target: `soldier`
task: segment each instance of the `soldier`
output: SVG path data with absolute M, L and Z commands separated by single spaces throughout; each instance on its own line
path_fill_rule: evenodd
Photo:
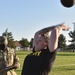
M 19 59 L 16 55 L 15 51 L 12 49 L 7 47 L 8 41 L 7 42 L 7 37 L 5 36 L 0 36 L 0 75 L 17 75 L 15 71 L 13 70 L 16 69 L 19 67 L 20 67 L 20 65 L 18 61 L 19 61 Z
M 52 68 L 53 64 L 55 60 L 57 47 L 58 47 L 58 39 L 60 35 L 61 30 L 69 30 L 69 27 L 62 24 L 61 24 L 59 25 L 58 25 L 50 27 L 45 28 L 40 30 L 35 33 L 33 43 L 33 52 L 29 54 L 28 55 L 24 60 L 24 62 L 21 75 L 49 75 Z M 48 35 L 47 35 L 51 30 L 51 34 L 48 38 Z

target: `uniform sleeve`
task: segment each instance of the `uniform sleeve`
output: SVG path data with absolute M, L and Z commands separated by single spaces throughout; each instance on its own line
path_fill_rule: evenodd
M 15 70 L 16 69 L 20 67 L 19 58 L 16 54 L 15 52 L 14 57 L 14 64 L 13 65 L 15 66 Z

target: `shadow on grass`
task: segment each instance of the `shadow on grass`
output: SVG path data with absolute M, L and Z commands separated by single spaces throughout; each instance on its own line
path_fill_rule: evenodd
M 65 70 L 70 70 L 68 71 L 73 70 L 75 70 L 75 68 L 68 68 L 70 69 L 66 68 Z
M 75 56 L 75 54 L 57 54 L 57 56 Z
M 54 66 L 53 71 L 75 71 L 75 68 L 73 67 L 59 67 L 55 68 Z

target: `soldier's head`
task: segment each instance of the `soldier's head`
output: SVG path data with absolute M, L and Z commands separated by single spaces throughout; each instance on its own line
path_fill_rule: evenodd
M 5 36 L 0 36 L 0 50 L 2 50 L 6 49 L 7 43 L 8 45 L 7 37 Z
M 47 34 L 41 34 L 37 36 L 35 41 L 34 48 L 35 46 L 35 51 L 41 51 L 39 50 L 46 49 L 48 46 L 48 42 L 49 38 Z

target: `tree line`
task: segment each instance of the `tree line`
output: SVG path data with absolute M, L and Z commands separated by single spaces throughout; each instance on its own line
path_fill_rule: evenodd
M 60 34 L 58 41 L 58 48 L 62 49 L 60 50 L 66 49 L 64 50 L 68 49 L 66 50 L 72 49 L 74 53 L 75 47 L 75 31 L 71 31 L 67 34 L 70 36 L 71 40 L 68 40 L 68 42 L 72 43 L 68 45 L 66 43 L 66 37 L 62 34 Z M 6 29 L 5 32 L 2 33 L 3 36 L 7 36 L 8 42 L 8 47 L 15 48 L 15 44 L 14 46 L 15 41 L 13 37 L 12 32 L 8 32 L 8 29 Z M 29 42 L 27 38 L 20 38 L 22 39 L 18 41 L 21 45 L 22 48 L 28 47 L 32 48 L 33 46 L 33 39 L 32 37 L 30 41 Z

